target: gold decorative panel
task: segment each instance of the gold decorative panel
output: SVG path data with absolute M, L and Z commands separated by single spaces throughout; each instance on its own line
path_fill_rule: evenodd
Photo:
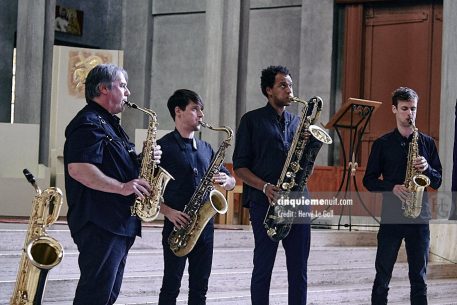
M 84 83 L 88 73 L 94 67 L 99 64 L 112 62 L 112 54 L 107 52 L 99 51 L 94 51 L 70 51 L 68 65 L 69 63 L 68 76 L 68 84 L 69 94 L 80 98 L 84 98 Z

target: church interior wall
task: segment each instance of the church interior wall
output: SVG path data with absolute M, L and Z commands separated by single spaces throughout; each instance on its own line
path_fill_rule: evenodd
M 247 66 L 246 103 L 246 112 L 265 105 L 265 98 L 260 89 L 260 73 L 262 69 L 270 65 L 283 65 L 289 68 L 294 84 L 294 94 L 299 96 L 300 41 L 301 7 L 280 7 L 282 8 L 260 9 L 255 9 L 250 11 L 249 40 Z
M 161 129 L 173 129 L 174 124 L 169 114 L 166 104 L 169 96 L 176 90 L 182 88 L 187 88 L 193 90 L 201 95 L 205 100 L 204 93 L 204 89 L 206 85 L 204 80 L 206 47 L 205 40 L 205 13 L 188 13 L 186 14 L 172 14 L 162 15 L 154 17 L 153 34 L 151 78 L 151 94 L 150 99 L 152 108 L 157 112 Z
M 108 49 L 117 50 L 121 48 L 122 40 L 122 22 L 123 0 L 117 0 L 83 1 L 61 0 L 56 0 L 56 5 L 64 7 L 73 8 L 83 12 L 83 27 L 81 36 L 59 32 L 55 32 L 55 39 L 61 43 L 74 44 L 91 48 Z

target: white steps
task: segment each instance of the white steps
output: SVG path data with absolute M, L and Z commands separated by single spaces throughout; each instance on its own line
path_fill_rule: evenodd
M 372 283 L 374 276 L 374 260 L 376 252 L 376 232 L 368 232 L 321 230 L 312 230 L 312 246 L 308 266 L 308 304 L 323 305 L 350 304 L 369 304 Z M 248 227 L 243 230 L 217 229 L 215 235 L 215 246 L 212 273 L 210 279 L 207 304 L 245 305 L 250 303 L 250 293 L 249 289 L 252 267 L 253 236 Z M 120 296 L 116 304 L 156 304 L 162 280 L 163 263 L 161 241 L 161 227 L 144 227 L 143 238 L 138 238 L 129 255 Z M 56 304 L 63 305 L 72 304 L 72 299 L 79 275 L 77 263 L 77 251 L 65 225 L 57 225 L 47 232 L 63 244 L 65 251 L 65 257 L 61 264 L 51 270 L 48 278 L 46 292 L 43 304 Z M 26 225 L 11 225 L 0 226 L 0 304 L 8 304 L 15 282 L 20 253 L 24 240 Z M 429 264 L 429 304 L 457 305 L 457 265 L 435 264 Z M 394 272 L 389 295 L 389 304 L 409 304 L 409 285 L 404 254 L 400 254 Z M 287 304 L 287 276 L 284 251 L 280 245 L 275 265 L 270 294 L 270 304 Z M 187 296 L 188 276 L 185 272 L 178 304 L 186 304 Z

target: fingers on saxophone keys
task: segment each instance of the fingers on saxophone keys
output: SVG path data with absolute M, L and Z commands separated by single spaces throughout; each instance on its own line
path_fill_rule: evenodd
M 185 213 L 181 212 L 179 212 L 178 217 L 177 215 L 175 226 L 178 228 L 182 228 L 186 226 L 189 222 L 190 220 L 190 216 Z
M 160 161 L 162 153 L 161 147 L 160 145 L 156 145 L 154 148 L 154 159 L 158 165 L 160 162 Z
M 146 195 L 147 196 L 150 196 L 150 191 L 149 193 L 150 187 L 147 181 L 143 179 L 137 179 L 133 181 L 133 189 L 135 193 L 139 198 L 144 199 Z

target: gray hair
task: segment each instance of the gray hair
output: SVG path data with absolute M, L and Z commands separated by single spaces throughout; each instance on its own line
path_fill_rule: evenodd
M 128 74 L 123 68 L 113 64 L 101 64 L 94 67 L 88 74 L 85 81 L 85 94 L 86 102 L 90 101 L 95 97 L 100 96 L 100 85 L 105 84 L 110 90 L 112 86 L 112 82 L 117 81 L 122 73 L 127 81 L 128 79 Z

